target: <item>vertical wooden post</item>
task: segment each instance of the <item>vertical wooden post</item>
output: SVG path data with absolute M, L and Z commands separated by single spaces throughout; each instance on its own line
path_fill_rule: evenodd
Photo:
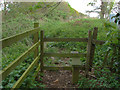
M 87 78 L 88 76 L 88 72 L 90 68 L 89 64 L 90 62 L 91 49 L 92 42 L 91 44 L 92 40 L 92 34 L 91 36 L 92 32 L 92 31 L 89 30 L 88 33 L 88 39 L 87 50 L 87 54 L 86 67 L 85 65 L 86 69 L 85 74 Z
M 34 77 L 33 81 L 35 79 L 38 73 L 40 68 L 40 64 L 38 62 L 36 66 L 37 67 L 35 71 L 33 77 Z M 39 40 L 39 32 L 38 32 L 34 34 L 34 42 L 33 40 L 34 44 L 38 42 Z M 38 56 L 39 52 L 39 48 L 38 46 L 35 50 L 34 55 L 34 59 Z M 34 28 L 35 28 L 39 27 L 39 23 L 34 23 Z
M 78 82 L 79 78 L 79 70 L 80 70 L 79 66 L 77 66 L 73 65 L 72 68 L 72 83 L 75 84 Z
M 78 82 L 79 78 L 79 73 L 80 67 L 82 64 L 80 60 L 80 58 L 73 58 L 72 61 L 72 83 L 75 84 Z M 79 53 L 76 51 L 71 51 L 71 53 Z
M 36 32 L 34 35 L 33 42 L 34 44 L 38 42 L 39 40 L 39 32 Z M 34 52 L 34 59 L 38 56 L 39 52 L 39 47 L 37 47 Z M 39 23 L 34 23 L 34 28 L 35 28 L 39 27 Z M 33 76 L 34 76 L 34 79 L 36 77 L 35 74 L 37 75 L 37 72 L 35 72 Z M 38 62 L 36 66 L 38 67 L 39 63 Z
M 38 42 L 39 40 L 39 33 L 37 31 L 34 35 L 34 39 L 33 42 L 34 44 Z M 34 52 L 34 60 L 38 55 L 38 48 L 40 47 L 37 47 Z M 34 23 L 34 28 L 35 28 L 39 27 L 39 23 Z
M 95 51 L 95 44 L 92 43 L 91 46 L 91 52 L 89 66 L 90 64 L 90 72 L 93 64 L 93 62 Z M 95 27 L 93 32 L 92 41 L 93 39 L 96 40 L 97 39 L 97 35 L 98 29 L 99 28 Z
M 40 58 L 41 65 L 40 66 L 41 72 L 43 72 L 43 60 L 44 48 L 44 41 L 43 40 L 44 36 L 44 32 L 42 31 L 41 30 L 40 37 L 40 55 L 41 53 Z

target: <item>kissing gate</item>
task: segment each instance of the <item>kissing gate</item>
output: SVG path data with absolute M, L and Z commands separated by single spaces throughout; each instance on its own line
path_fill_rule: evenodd
M 4 80 L 16 67 L 17 66 L 22 62 L 23 62 L 26 57 L 32 52 L 34 52 L 34 60 L 29 66 L 19 79 L 16 82 L 13 86 L 13 88 L 19 88 L 31 70 L 36 66 L 36 70 L 33 76 L 36 77 L 40 69 L 41 73 L 43 70 L 72 70 L 72 82 L 75 83 L 78 81 L 79 71 L 80 70 L 85 70 L 85 74 L 87 78 L 88 74 L 88 72 L 91 71 L 92 63 L 94 59 L 95 45 L 96 44 L 100 44 L 100 45 L 104 43 L 104 41 L 98 41 L 97 38 L 97 34 L 98 28 L 95 27 L 92 34 L 92 31 L 88 31 L 88 38 L 48 38 L 44 37 L 44 32 L 42 30 L 40 31 L 39 23 L 34 23 L 34 27 L 35 29 L 27 31 L 23 33 L 19 34 L 0 40 L 0 43 L 2 43 L 2 48 L 9 46 L 14 43 L 21 40 L 22 39 L 33 34 L 34 36 L 34 45 L 31 47 L 16 59 L 0 72 L 1 77 L 2 75 L 2 80 Z M 44 42 L 87 42 L 87 53 L 54 53 L 48 53 L 44 52 Z M 50 56 L 55 57 L 69 57 L 73 58 L 72 61 L 72 66 L 57 67 L 51 66 L 44 66 L 43 58 L 46 57 L 52 57 Z M 80 60 L 80 57 L 86 57 L 86 62 L 85 67 Z M 39 30 L 40 32 L 40 41 L 39 38 Z M 39 51 L 39 45 L 40 47 L 40 54 Z M 39 62 L 40 60 L 40 64 Z

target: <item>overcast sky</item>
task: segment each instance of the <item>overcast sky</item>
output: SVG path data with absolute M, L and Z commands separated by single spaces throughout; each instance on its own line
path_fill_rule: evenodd
M 87 4 L 94 0 L 64 0 L 67 1 L 71 6 L 73 8 L 78 11 L 77 11 L 85 14 L 88 14 L 86 13 L 86 10 L 93 10 L 93 7 L 92 6 L 87 6 Z M 90 17 L 97 17 L 98 15 L 97 13 L 92 13 L 90 14 Z M 97 6 L 100 6 L 101 2 L 100 0 L 97 0 L 97 3 L 96 4 Z M 120 0 L 115 0 L 116 2 L 120 1 Z M 105 0 L 104 0 L 105 1 Z M 106 0 L 107 1 L 107 0 Z M 110 0 L 109 1 L 110 1 Z
M 92 6 L 88 6 L 86 5 L 92 1 L 94 0 L 64 0 L 66 1 L 70 4 L 72 8 L 73 8 L 79 12 L 86 14 L 87 14 L 86 11 L 87 10 L 93 10 L 93 7 Z M 91 13 L 90 16 L 93 17 L 97 17 L 99 15 L 96 13 Z M 100 0 L 98 0 L 97 6 L 100 6 L 100 2 L 101 4 Z
M 85 12 L 88 10 L 93 10 L 93 7 L 91 6 L 87 6 L 88 3 L 94 0 L 64 0 L 66 1 L 70 4 L 72 8 L 73 8 L 79 12 L 83 13 L 84 14 L 89 14 Z M 96 13 L 91 13 L 90 16 L 92 17 L 96 17 L 99 15 Z M 99 6 L 100 6 L 101 3 L 100 0 L 97 0 L 97 1 L 96 5 Z M 22 0 L 25 1 L 37 1 L 35 0 Z M 0 0 L 0 4 L 1 2 L 2 1 L 4 0 Z M 115 0 L 117 2 L 120 0 Z M 21 1 L 19 0 L 14 0 L 17 1 Z M 45 0 L 46 1 L 51 1 L 49 0 Z M 41 0 L 37 0 L 40 1 L 41 1 Z M 43 2 L 44 0 L 42 0 Z M 54 1 L 56 0 L 52 0 Z M 104 0 L 104 1 L 105 1 L 106 0 Z M 109 0 L 109 1 L 110 1 L 111 0 Z

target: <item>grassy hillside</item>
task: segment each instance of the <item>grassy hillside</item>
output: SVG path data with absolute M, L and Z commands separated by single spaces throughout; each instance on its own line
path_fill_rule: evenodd
M 33 27 L 33 23 L 36 22 L 40 22 L 38 23 L 43 24 L 50 21 L 64 21 L 69 20 L 69 19 L 72 15 L 72 19 L 80 17 L 84 17 L 85 15 L 81 13 L 79 13 L 72 8 L 70 6 L 67 2 L 63 2 L 59 4 L 59 6 L 55 8 L 55 7 L 57 3 L 53 2 L 45 3 L 42 2 L 38 3 L 27 3 L 23 2 L 25 3 L 15 3 L 15 5 L 13 4 L 9 5 L 9 6 L 11 10 L 6 12 L 8 13 L 6 15 L 4 10 L 3 12 L 3 16 L 2 20 L 3 25 L 2 26 L 3 36 L 2 38 L 8 37 L 8 36 L 12 35 L 25 31 L 27 29 L 32 29 Z
M 43 27 L 44 25 L 48 25 L 49 23 L 53 23 L 60 22 L 62 25 L 63 21 L 69 20 L 70 15 L 71 16 L 74 18 L 81 16 L 85 16 L 82 14 L 78 14 L 78 12 L 71 8 L 68 3 L 64 2 L 59 5 L 58 7 L 53 10 L 51 10 L 55 7 L 53 5 L 57 4 L 54 2 L 49 3 L 45 3 L 39 2 L 41 3 L 17 3 L 11 4 L 9 5 L 10 11 L 3 11 L 2 13 L 3 15 L 2 20 L 2 38 L 5 38 L 23 32 L 27 30 L 33 29 L 34 22 L 38 22 L 40 23 L 40 27 Z M 28 37 L 21 41 L 14 44 L 9 47 L 4 48 L 2 54 L 2 67 L 1 69 L 5 68 L 5 67 L 13 61 L 19 56 L 33 44 L 32 39 L 32 37 Z M 11 73 L 8 76 L 2 83 L 5 88 L 11 88 L 16 81 L 22 74 L 30 64 L 33 60 L 33 53 L 31 53 L 29 57 L 26 58 L 24 62 L 19 65 L 21 66 L 19 66 Z M 31 81 L 28 81 L 32 79 L 31 75 L 33 74 L 30 74 L 30 75 L 25 81 L 22 86 L 23 87 L 34 87 L 36 82 L 29 82 Z M 41 86 L 43 85 L 38 84 Z M 50 33 L 49 35 L 51 35 Z M 50 11 L 52 12 L 49 12 Z
M 11 10 L 5 15 L 4 16 L 5 12 L 3 10 L 3 20 L 2 29 L 3 33 L 2 38 L 5 38 L 23 32 L 27 30 L 33 29 L 34 22 L 39 22 L 42 31 L 43 29 L 45 33 L 45 37 L 58 37 L 63 38 L 67 37 L 74 38 L 81 38 L 88 37 L 88 30 L 93 30 L 94 27 L 98 27 L 99 31 L 98 32 L 98 40 L 106 40 L 106 33 L 107 33 L 104 29 L 104 20 L 87 18 L 88 19 L 75 19 L 78 18 L 86 16 L 80 13 L 79 13 L 72 8 L 71 8 L 69 4 L 65 2 L 62 2 L 58 7 L 53 10 L 53 6 L 57 3 L 53 2 L 49 3 L 45 3 L 39 2 L 41 3 L 17 3 L 14 5 L 10 5 Z M 12 45 L 12 46 L 4 48 L 3 51 L 2 56 L 3 54 L 2 61 L 2 69 L 4 68 L 13 61 L 32 45 L 33 45 L 33 35 L 29 37 L 24 39 L 17 43 Z M 68 52 L 75 51 L 82 52 L 86 53 L 86 43 L 82 43 L 64 42 L 55 43 L 51 42 L 53 43 L 45 43 L 45 51 L 48 52 Z M 23 73 L 33 60 L 33 53 L 32 53 L 28 56 L 30 57 L 25 58 L 25 61 L 18 66 L 14 71 L 10 73 L 6 79 L 2 81 L 3 87 L 7 88 L 11 88 L 13 85 Z M 102 47 L 98 45 L 96 48 L 94 64 L 94 66 L 101 64 L 102 65 L 107 48 L 106 47 Z M 37 87 L 44 87 L 46 86 L 36 81 L 32 82 L 30 81 L 34 78 L 32 76 L 34 71 L 29 74 L 29 76 L 25 80 L 21 87 L 23 88 L 28 87 L 28 88 Z M 114 81 L 114 76 L 109 83 L 109 79 L 105 81 L 105 86 L 106 88 L 108 83 L 110 87 L 114 87 L 118 85 L 118 81 Z M 48 58 L 46 63 L 44 64 L 49 65 L 50 65 L 51 60 L 52 59 Z M 86 60 L 85 58 L 81 58 L 82 62 L 85 64 Z M 98 79 L 98 80 L 102 80 L 104 83 L 105 76 L 103 80 L 103 78 Z M 56 58 L 56 62 L 60 60 L 60 58 Z M 91 85 L 94 87 L 95 82 Z M 82 85 L 81 82 L 79 82 L 79 85 Z M 81 81 L 87 81 L 87 79 L 83 80 Z M 70 19 L 71 17 L 72 15 L 72 20 Z M 102 87 L 104 86 L 100 86 L 98 87 Z M 109 74 L 113 75 L 110 73 L 109 73 Z

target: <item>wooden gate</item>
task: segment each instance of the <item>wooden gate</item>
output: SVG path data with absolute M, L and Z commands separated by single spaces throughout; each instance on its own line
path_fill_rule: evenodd
M 72 78 L 73 83 L 77 82 L 79 74 L 79 70 L 84 70 L 87 72 L 85 73 L 87 78 L 88 74 L 88 71 L 91 70 L 92 65 L 94 57 L 95 49 L 95 44 L 92 42 L 96 41 L 97 37 L 97 34 L 98 28 L 95 27 L 92 34 L 92 31 L 88 31 L 88 38 L 48 38 L 44 37 L 44 31 L 41 31 L 40 38 L 41 43 L 40 44 L 40 52 L 41 50 L 40 54 L 41 53 L 40 57 L 41 67 L 40 65 L 41 72 L 44 70 L 72 70 L 73 80 Z M 45 53 L 44 50 L 44 42 L 87 42 L 87 53 Z M 75 58 L 77 59 L 73 59 L 72 64 L 72 66 L 54 67 L 56 66 L 44 66 L 43 58 L 45 57 L 66 57 Z M 80 61 L 80 57 L 86 57 L 86 65 L 84 66 Z
M 86 76 L 88 76 L 88 73 L 92 66 L 92 65 L 94 58 L 95 48 L 95 44 L 102 44 L 105 42 L 103 41 L 98 41 L 97 38 L 97 34 L 98 28 L 94 28 L 93 33 L 91 32 L 93 31 L 88 31 L 88 38 L 45 38 L 44 36 L 44 32 L 42 31 L 40 31 L 39 23 L 34 23 L 34 29 L 27 31 L 23 33 L 19 34 L 0 40 L 0 43 L 2 43 L 2 48 L 4 48 L 11 45 L 16 42 L 21 40 L 26 37 L 32 35 L 34 35 L 34 45 L 32 46 L 26 51 L 11 63 L 5 68 L 4 69 L 0 71 L 0 76 L 2 76 L 2 80 L 4 80 L 20 63 L 24 61 L 24 60 L 30 53 L 34 52 L 34 61 L 33 61 L 22 75 L 13 86 L 13 88 L 12 89 L 20 87 L 22 83 L 28 75 L 31 70 L 36 66 L 37 67 L 35 73 L 34 72 L 34 77 L 36 77 L 37 73 L 38 73 L 40 69 L 42 73 L 43 70 L 61 70 L 59 69 L 66 70 L 72 70 L 74 75 L 73 78 L 73 82 L 74 82 L 79 78 L 75 78 L 77 74 L 78 77 L 79 72 L 78 74 L 79 69 L 87 71 L 86 72 Z M 44 50 L 44 42 L 70 42 L 68 41 L 73 42 L 87 42 L 87 53 L 55 53 L 45 53 Z M 55 67 L 50 67 L 44 66 L 43 58 L 46 56 L 49 57 L 53 56 L 54 57 L 68 57 L 75 58 L 86 57 L 86 64 L 85 66 L 81 66 L 81 64 L 77 65 L 76 62 L 76 61 L 80 62 L 80 60 L 77 60 L 75 61 L 73 66 Z M 40 32 L 40 40 L 39 37 L 39 30 Z M 40 53 L 39 50 L 39 44 L 40 46 Z M 39 62 L 40 59 L 40 64 Z M 75 67 L 76 66 L 78 67 Z

